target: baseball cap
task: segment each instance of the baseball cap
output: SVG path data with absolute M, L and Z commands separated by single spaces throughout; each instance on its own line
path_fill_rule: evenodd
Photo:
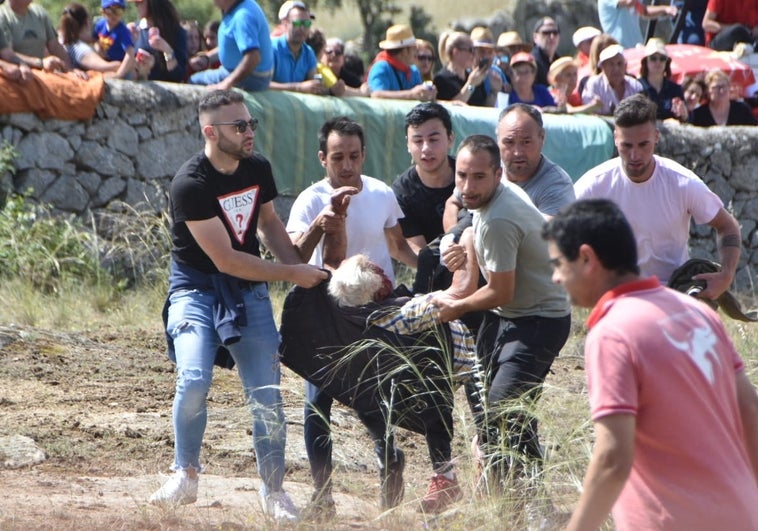
M 526 52 L 518 52 L 511 57 L 510 64 L 513 66 L 520 63 L 527 63 L 531 65 L 536 69 L 536 61 L 534 57 L 530 53 Z
M 616 44 L 613 44 L 603 49 L 600 53 L 598 61 L 598 66 L 602 65 L 603 62 L 616 56 L 620 54 L 623 55 L 624 48 L 620 45 Z
M 278 15 L 279 20 L 287 19 L 290 11 L 295 8 L 298 8 L 303 10 L 310 14 L 310 12 L 307 6 L 304 2 L 297 0 L 286 0 L 281 6 L 279 10 Z M 311 18 L 315 18 L 315 17 L 311 15 Z
M 668 58 L 669 56 L 664 43 L 661 39 L 657 38 L 651 38 L 647 43 L 644 49 L 644 57 L 649 57 L 653 55 L 658 54 Z
M 101 0 L 101 7 L 102 9 L 106 9 L 112 7 L 119 7 L 125 10 L 126 6 L 125 0 Z
M 582 42 L 595 37 L 601 34 L 600 30 L 592 26 L 584 26 L 579 28 L 574 32 L 572 38 L 572 42 L 576 48 Z

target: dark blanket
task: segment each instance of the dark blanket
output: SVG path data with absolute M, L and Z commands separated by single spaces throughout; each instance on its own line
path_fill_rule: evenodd
M 452 350 L 446 326 L 428 333 L 408 336 L 391 333 L 384 329 L 365 324 L 369 315 L 378 310 L 390 311 L 405 302 L 407 298 L 396 298 L 357 308 L 340 308 L 327 293 L 328 282 L 311 289 L 293 288 L 285 299 L 280 330 L 282 341 L 280 349 L 282 363 L 345 405 L 365 413 L 379 412 L 393 424 L 422 434 L 439 429 L 441 423 L 448 433 L 452 433 L 453 386 L 451 375 Z

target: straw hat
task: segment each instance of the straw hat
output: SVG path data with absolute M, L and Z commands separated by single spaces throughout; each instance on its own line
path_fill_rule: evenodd
M 656 54 L 669 58 L 669 55 L 662 40 L 658 38 L 652 38 L 648 40 L 648 41 L 644 49 L 644 57 L 646 58 Z
M 523 42 L 519 34 L 515 31 L 507 31 L 500 34 L 497 40 L 496 48 L 506 48 L 512 52 L 519 51 L 531 51 L 531 45 Z
M 494 38 L 492 32 L 486 27 L 479 26 L 474 28 L 471 32 L 470 36 L 473 42 L 473 46 L 475 47 L 494 48 Z
M 593 38 L 601 34 L 600 30 L 592 26 L 584 26 L 579 28 L 574 32 L 572 37 L 572 41 L 575 47 L 578 47 L 580 43 Z
M 410 27 L 403 24 L 398 24 L 390 27 L 386 30 L 386 38 L 378 44 L 379 48 L 387 50 L 401 49 L 415 45 L 416 40 Z
M 554 84 L 555 78 L 567 69 L 571 67 L 578 68 L 572 57 L 565 56 L 557 59 L 551 63 L 548 73 L 548 80 L 550 84 Z
M 620 45 L 616 44 L 609 45 L 600 52 L 598 62 L 598 66 L 601 66 L 603 62 L 616 56 L 620 54 L 623 55 L 624 48 Z

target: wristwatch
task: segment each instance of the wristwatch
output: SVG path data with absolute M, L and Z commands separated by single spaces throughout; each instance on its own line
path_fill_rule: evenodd
M 472 93 L 474 92 L 476 87 L 470 84 L 467 84 L 466 87 L 467 92 Z
M 163 55 L 166 63 L 170 62 L 171 60 L 175 59 L 175 55 L 173 51 L 169 52 L 164 52 Z

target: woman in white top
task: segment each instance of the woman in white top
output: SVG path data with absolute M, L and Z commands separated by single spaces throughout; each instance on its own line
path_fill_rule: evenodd
M 105 77 L 128 79 L 132 78 L 136 65 L 133 53 L 127 53 L 122 61 L 108 61 L 100 56 L 85 40 L 91 38 L 92 29 L 89 15 L 85 7 L 78 3 L 70 3 L 63 10 L 59 24 L 59 40 L 65 47 L 70 57 L 73 68 L 78 68 L 86 71 L 90 70 L 102 72 Z

